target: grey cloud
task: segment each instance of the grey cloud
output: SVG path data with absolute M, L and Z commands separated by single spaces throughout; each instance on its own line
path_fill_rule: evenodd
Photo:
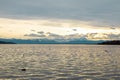
M 108 39 L 113 40 L 111 39 L 116 40 L 120 40 L 120 34 L 108 34 Z
M 77 29 L 72 29 L 73 31 L 77 31 Z
M 50 38 L 55 39 L 59 39 L 63 38 L 63 36 L 56 34 L 48 32 L 46 33 L 42 31 L 38 31 L 40 32 L 37 32 L 37 34 L 35 33 L 25 34 L 24 36 L 30 37 L 34 37 L 39 38 L 37 37 L 42 38 L 48 38 L 49 39 Z
M 41 38 L 54 39 L 59 41 L 59 40 L 63 41 L 64 39 L 64 41 L 68 40 L 66 41 L 71 40 L 77 39 L 84 40 L 82 39 L 86 40 L 84 39 L 97 40 L 120 40 L 120 34 L 116 34 L 110 33 L 112 34 L 102 33 L 95 33 L 81 34 L 75 33 L 77 34 L 64 35 L 64 36 L 49 32 L 46 33 L 42 31 L 39 32 L 43 34 L 38 34 L 40 33 L 37 34 L 33 33 L 29 34 L 25 34 L 24 36 L 31 37 Z
M 54 39 L 58 41 L 67 41 L 77 39 L 87 39 L 83 36 L 85 35 L 79 34 L 74 34 L 66 35 L 62 36 L 64 35 L 60 35 L 53 33 L 49 32 L 45 33 L 43 31 L 43 34 L 37 34 L 33 33 L 29 34 L 25 34 L 24 36 L 31 37 L 41 38 Z M 42 32 L 42 31 L 41 30 L 41 32 Z
M 115 30 L 117 28 L 111 27 L 109 28 Z
M 65 38 L 61 35 L 56 34 L 49 32 L 47 32 L 48 36 L 47 37 L 51 39 L 57 39 L 61 40 Z
M 111 40 L 120 40 L 120 34 L 116 34 L 112 33 L 111 34 L 103 33 L 88 33 L 86 36 L 86 38 L 91 39 L 96 39 L 94 40 L 99 39 L 97 40 L 101 39 L 106 40 L 104 39 Z M 101 35 L 102 36 L 97 36 L 97 35 Z
M 36 33 L 26 34 L 23 36 L 34 37 L 43 37 L 41 38 L 45 37 L 46 37 L 46 36 L 43 31 L 39 31 Z M 30 30 L 33 32 L 35 32 L 35 30 Z
M 114 24 L 118 26 L 119 24 L 120 26 L 120 15 L 119 17 L 120 11 L 120 0 L 0 0 L 0 16 L 3 17 L 9 17 L 13 18 L 17 17 L 22 18 L 36 17 L 39 18 L 43 17 L 50 18 L 73 19 L 78 19 L 76 20 L 99 22 L 97 23 L 99 24 L 95 23 L 97 25 L 101 24 L 106 25 L 110 25 Z
M 86 33 L 86 38 L 91 39 L 95 40 L 93 39 L 97 40 L 96 39 L 98 40 L 103 39 L 108 39 L 108 38 L 107 34 L 103 33 L 88 33 L 87 35 Z M 99 36 L 100 35 L 102 36 Z
M 50 36 L 60 36 L 58 34 L 50 33 L 52 32 L 48 32 L 46 33 Z
M 30 34 L 26 34 L 23 36 L 32 37 L 41 37 L 42 38 L 47 36 L 43 35 L 41 35 L 32 33 Z
M 65 38 L 70 39 L 75 38 L 79 38 L 83 35 L 81 35 L 77 33 L 76 34 L 72 34 L 64 36 Z
M 44 32 L 42 31 L 40 31 L 36 33 L 40 34 L 44 34 Z

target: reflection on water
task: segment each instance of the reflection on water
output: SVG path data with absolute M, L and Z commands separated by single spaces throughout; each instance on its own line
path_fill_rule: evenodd
M 110 46 L 87 45 L 0 45 L 0 80 L 120 80 L 120 53 L 119 51 L 120 47 L 118 46 Z M 20 70 L 22 69 L 26 69 L 26 71 Z

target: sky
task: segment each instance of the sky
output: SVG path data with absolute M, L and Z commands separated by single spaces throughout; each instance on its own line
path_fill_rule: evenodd
M 44 39 L 42 38 L 55 39 L 61 40 L 63 39 L 67 40 L 72 39 L 76 39 L 85 38 L 91 40 L 116 40 L 120 39 L 120 0 L 0 0 L 0 38 L 7 38 L 26 39 Z

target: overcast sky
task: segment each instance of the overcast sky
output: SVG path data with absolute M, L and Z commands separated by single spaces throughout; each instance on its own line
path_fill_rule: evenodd
M 42 25 L 39 25 L 40 28 L 43 28 L 43 26 L 45 27 L 45 23 L 44 26 L 41 22 L 43 20 L 41 19 L 47 20 L 46 24 L 48 29 L 48 25 L 52 29 L 51 32 L 54 33 L 58 34 L 57 33 L 53 27 L 55 28 L 56 27 L 62 28 L 61 30 L 61 34 L 62 32 L 67 34 L 67 30 L 69 31 L 73 28 L 68 28 L 72 26 L 74 28 L 79 27 L 80 29 L 83 28 L 87 29 L 86 28 L 90 27 L 93 29 L 96 27 L 98 29 L 98 33 L 100 29 L 98 28 L 103 28 L 100 30 L 104 30 L 106 28 L 110 28 L 110 29 L 108 32 L 112 29 L 114 33 L 116 28 L 117 31 L 118 31 L 120 27 L 120 0 L 0 0 L 0 17 L 1 21 L 0 23 L 4 22 L 5 23 L 1 25 L 0 26 L 0 30 L 6 30 L 1 33 L 2 34 L 1 37 L 3 37 L 2 35 L 9 32 L 7 29 L 9 27 L 8 25 L 12 24 L 14 22 L 15 24 L 16 22 L 17 26 L 14 24 L 16 27 L 20 25 L 19 22 L 19 20 L 28 21 L 27 23 L 28 25 L 28 23 L 32 25 L 32 27 L 26 29 L 39 29 L 34 25 L 37 23 L 34 23 L 36 19 L 41 21 L 36 21 L 38 23 L 42 24 Z M 75 29 L 72 31 L 71 32 L 71 34 L 74 34 L 76 30 L 79 34 L 80 32 Z M 20 24 L 25 27 L 26 24 L 24 23 Z M 89 28 L 87 33 L 91 32 L 92 33 Z M 64 29 L 66 26 L 66 33 L 63 29 Z M 75 25 L 71 25 L 73 20 L 74 24 Z M 44 31 L 49 32 L 49 31 L 41 29 Z M 30 20 L 34 20 L 33 22 L 29 21 Z M 5 24 L 9 24 L 6 26 L 4 25 Z M 55 23 L 51 22 L 53 21 L 57 23 Z M 11 29 L 15 30 L 12 28 L 11 28 Z M 117 33 L 119 33 L 119 32 L 115 32 Z M 93 30 L 92 31 L 95 33 Z M 8 20 L 9 18 L 9 22 Z M 57 28 L 56 30 L 58 30 Z M 40 29 L 39 31 L 41 31 Z M 110 33 L 112 33 L 111 31 Z M 29 34 L 31 34 L 30 32 Z M 61 21 L 62 20 L 64 21 Z M 4 29 L 1 29 L 2 28 Z M 85 31 L 84 32 L 85 34 Z

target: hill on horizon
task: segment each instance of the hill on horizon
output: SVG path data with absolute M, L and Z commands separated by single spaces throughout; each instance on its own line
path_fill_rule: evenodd
M 9 42 L 19 44 L 97 44 L 103 42 L 102 40 L 95 41 L 91 40 L 83 39 L 84 40 L 79 39 L 75 39 L 67 41 L 59 41 L 52 39 L 25 39 L 27 40 L 23 39 L 5 39 L 1 38 L 0 41 L 7 42 Z

